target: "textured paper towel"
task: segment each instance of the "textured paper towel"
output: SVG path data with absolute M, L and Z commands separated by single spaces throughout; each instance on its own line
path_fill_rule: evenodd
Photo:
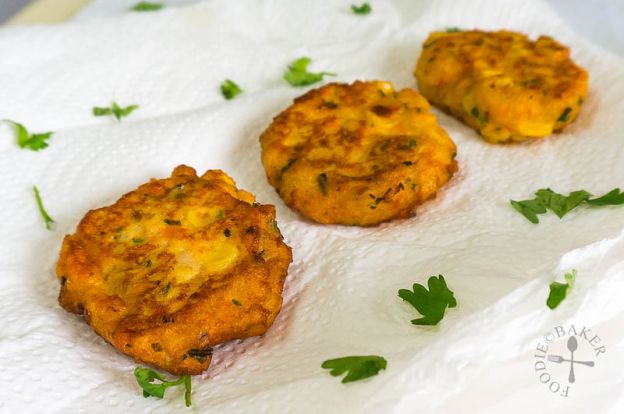
M 573 34 L 542 1 L 420 2 L 417 10 L 410 1 L 373 2 L 374 12 L 366 17 L 352 15 L 348 2 L 222 1 L 47 27 L 12 28 L 0 31 L 0 117 L 20 121 L 33 131 L 56 130 L 48 148 L 38 153 L 18 149 L 7 126 L 0 127 L 0 179 L 4 187 L 0 253 L 0 412 L 165 412 L 184 409 L 180 390 L 170 390 L 164 400 L 143 399 L 132 374 L 135 363 L 103 342 L 80 318 L 65 312 L 56 303 L 58 288 L 53 271 L 63 234 L 72 232 L 85 211 L 111 202 L 149 178 L 166 176 L 181 162 L 199 169 L 223 168 L 262 202 L 276 204 L 279 224 L 294 254 L 280 315 L 266 336 L 219 346 L 210 370 L 194 379 L 193 410 L 211 412 L 519 412 L 622 411 L 624 304 L 619 298 L 624 282 L 624 208 L 578 209 L 561 220 L 546 215 L 536 227 L 510 208 L 508 199 L 530 197 L 536 189 L 548 186 L 563 193 L 582 188 L 600 194 L 624 183 L 623 110 L 624 62 Z M 292 88 L 280 78 L 287 63 L 300 56 L 312 57 L 312 69 L 336 72 L 339 80 L 388 79 L 398 88 L 416 86 L 411 73 L 428 31 L 451 26 L 509 29 L 554 36 L 572 48 L 574 59 L 590 71 L 590 92 L 578 121 L 552 139 L 525 145 L 495 146 L 486 144 L 474 131 L 436 110 L 440 122 L 457 143 L 460 172 L 435 200 L 418 209 L 418 217 L 369 229 L 323 226 L 308 222 L 286 208 L 265 179 L 259 157 L 258 136 L 276 114 L 304 90 Z M 609 347 L 593 369 L 578 372 L 577 383 L 568 399 L 551 394 L 533 371 L 533 350 L 545 331 L 570 322 L 592 326 Z M 395 295 L 398 289 L 442 272 L 459 301 L 437 328 L 418 328 L 409 323 L 415 312 Z M 370 380 L 345 386 L 319 367 L 324 359 L 355 354 L 379 354 L 388 358 L 388 369 Z M 578 282 L 571 296 L 554 313 L 545 307 L 548 283 L 573 266 L 579 270 Z M 91 108 L 114 100 L 123 105 L 138 104 L 142 107 L 121 123 L 90 116 Z M 30 189 L 36 183 L 57 226 L 54 232 L 45 232 Z M 224 78 L 235 79 L 246 92 L 233 101 L 224 101 L 217 88 Z
M 563 20 L 581 35 L 617 54 L 624 55 L 624 27 L 621 23 L 624 13 L 624 0 L 594 0 L 590 2 L 583 0 L 544 0 Z M 79 20 L 98 19 L 103 17 L 107 18 L 127 14 L 130 8 L 137 3 L 137 0 L 91 0 L 89 4 L 77 13 L 73 18 Z M 172 8 L 196 3 L 203 0 L 165 0 L 163 3 L 165 8 Z M 426 7 L 420 6 L 430 0 L 411 0 L 411 14 L 418 14 L 425 11 Z

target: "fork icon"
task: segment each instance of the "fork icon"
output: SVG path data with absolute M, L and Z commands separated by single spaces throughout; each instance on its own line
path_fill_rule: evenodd
M 551 362 L 557 363 L 570 362 L 570 367 L 569 380 L 570 384 L 575 382 L 574 364 L 579 364 L 591 367 L 595 366 L 594 365 L 594 361 L 580 361 L 574 360 L 574 352 L 578 347 L 578 343 L 575 337 L 573 335 L 568 339 L 567 346 L 568 349 L 571 353 L 570 359 L 566 359 L 559 355 L 548 355 L 547 359 Z

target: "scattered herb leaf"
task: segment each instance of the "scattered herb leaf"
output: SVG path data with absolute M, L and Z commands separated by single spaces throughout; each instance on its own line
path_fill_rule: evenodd
M 570 113 L 571 113 L 572 109 L 573 108 L 567 107 L 566 107 L 560 116 L 557 120 L 559 122 L 563 122 L 567 121 Z
M 538 214 L 545 214 L 549 208 L 560 218 L 583 203 L 593 206 L 617 205 L 624 204 L 624 194 L 617 188 L 598 198 L 590 199 L 591 195 L 588 191 L 582 190 L 571 192 L 567 197 L 548 189 L 539 189 L 535 194 L 535 198 L 521 201 L 510 200 L 511 206 L 533 223 L 539 223 Z
M 351 356 L 327 360 L 322 363 L 321 368 L 330 369 L 330 374 L 333 376 L 338 376 L 346 372 L 348 374 L 343 378 L 342 383 L 346 383 L 361 380 L 378 374 L 380 370 L 386 369 L 387 365 L 386 359 L 380 356 L 371 355 L 367 356 Z
M 317 182 L 322 194 L 327 196 L 327 192 L 328 178 L 326 174 L 327 173 L 322 173 L 317 176 Z
M 549 189 L 538 190 L 536 194 L 538 198 L 544 199 L 544 204 L 549 208 L 560 218 L 564 216 L 569 212 L 588 199 L 591 195 L 587 192 L 583 190 L 572 192 L 566 197 Z
M 351 9 L 354 14 L 361 15 L 365 15 L 369 14 L 372 10 L 370 4 L 366 2 L 360 5 L 361 6 L 351 5 Z
M 282 174 L 282 175 L 292 167 L 292 166 L 297 160 L 295 157 L 294 159 L 290 159 L 286 165 L 281 168 L 280 174 Z
M 51 230 L 51 224 L 55 222 L 54 221 L 49 215 L 45 209 L 43 205 L 42 199 L 40 195 L 40 193 L 37 187 L 38 186 L 33 186 L 33 190 L 35 195 L 36 202 L 38 206 L 39 211 L 45 222 L 46 229 Z
M 447 33 L 453 33 L 460 32 L 463 30 L 457 27 L 450 27 L 446 28 L 446 30 Z
M 574 269 L 564 275 L 566 283 L 552 282 L 550 285 L 550 292 L 546 302 L 547 306 L 551 309 L 555 309 L 566 297 L 573 287 L 577 276 L 577 271 Z
M 213 348 L 211 347 L 205 347 L 207 348 L 197 349 L 192 349 L 187 352 L 188 356 L 198 360 L 200 362 L 204 362 L 208 357 L 212 356 L 213 352 Z
M 238 95 L 243 92 L 242 90 L 236 83 L 229 79 L 225 79 L 220 86 L 221 92 L 225 99 L 230 100 Z
M 617 205 L 624 204 L 624 193 L 621 192 L 619 188 L 617 188 L 600 197 L 593 199 L 586 200 L 588 205 L 594 206 Z
M 145 11 L 155 11 L 159 10 L 163 8 L 163 3 L 157 3 L 145 1 L 142 1 L 137 3 L 129 9 L 132 11 L 144 12 Z
M 113 115 L 119 122 L 123 116 L 124 117 L 129 115 L 140 106 L 136 105 L 130 105 L 124 108 L 120 107 L 117 103 L 113 101 L 111 107 L 93 107 L 93 116 L 102 116 Z
M 410 321 L 415 325 L 436 325 L 443 319 L 446 308 L 453 308 L 457 306 L 457 303 L 453 293 L 448 287 L 443 276 L 439 275 L 438 277 L 433 276 L 428 279 L 428 284 L 429 292 L 423 285 L 416 283 L 413 286 L 413 291 L 401 288 L 398 292 L 399 297 L 411 304 L 423 317 Z
M 489 112 L 481 112 L 476 106 L 472 108 L 471 112 L 470 112 L 472 116 L 476 118 L 482 123 L 487 123 L 489 119 Z
M 29 149 L 33 151 L 38 151 L 47 147 L 48 147 L 47 141 L 51 136 L 54 132 L 36 133 L 30 134 L 27 129 L 22 124 L 9 120 L 2 121 L 10 124 L 14 128 L 16 135 L 17 140 L 17 144 L 20 148 L 25 149 Z
M 307 71 L 307 67 L 311 61 L 310 58 L 302 57 L 292 62 L 283 76 L 284 79 L 293 86 L 298 87 L 303 87 L 323 80 L 323 76 L 336 76 L 336 74 L 327 72 L 313 73 Z
M 152 396 L 159 398 L 163 398 L 165 392 L 168 387 L 176 386 L 184 384 L 185 390 L 185 404 L 188 408 L 191 404 L 191 379 L 190 375 L 182 375 L 179 379 L 172 381 L 167 381 L 163 375 L 150 369 L 142 367 L 137 367 L 134 372 L 137 381 L 143 391 L 143 396 L 146 398 Z
M 510 201 L 513 208 L 515 209 L 527 218 L 531 222 L 536 224 L 539 223 L 539 219 L 537 218 L 537 214 L 542 214 L 547 212 L 546 208 L 541 200 L 537 199 L 532 200 L 528 200 L 518 201 L 512 200 Z

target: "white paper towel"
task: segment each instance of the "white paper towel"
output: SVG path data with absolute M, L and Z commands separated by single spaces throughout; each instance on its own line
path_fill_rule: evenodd
M 166 177 L 177 164 L 185 163 L 199 169 L 223 168 L 262 202 L 277 205 L 279 225 L 294 253 L 282 311 L 267 335 L 218 347 L 211 369 L 193 380 L 193 410 L 204 412 L 471 412 L 622 412 L 623 401 L 624 302 L 618 298 L 624 283 L 624 208 L 578 209 L 561 220 L 549 214 L 535 227 L 511 208 L 508 201 L 530 197 L 536 189 L 548 186 L 562 193 L 583 188 L 599 195 L 623 184 L 624 62 L 573 34 L 542 1 L 435 1 L 414 3 L 407 1 L 372 2 L 373 12 L 367 16 L 352 15 L 349 2 L 237 1 L 222 0 L 148 13 L 45 27 L 12 28 L 0 30 L 0 118 L 22 122 L 33 132 L 56 130 L 48 148 L 38 153 L 19 149 L 8 126 L 0 127 L 0 179 L 4 189 L 0 253 L 0 412 L 166 412 L 184 410 L 180 390 L 169 390 L 164 400 L 143 399 L 132 374 L 135 363 L 103 342 L 80 318 L 67 313 L 57 305 L 58 286 L 53 271 L 63 235 L 72 232 L 86 210 L 109 204 L 150 177 Z M 550 34 L 571 47 L 574 59 L 590 72 L 590 92 L 579 119 L 562 134 L 531 145 L 489 146 L 466 126 L 436 110 L 440 122 L 457 144 L 460 172 L 438 197 L 418 210 L 418 217 L 368 229 L 314 225 L 287 209 L 266 181 L 259 157 L 258 136 L 275 115 L 305 90 L 290 87 L 280 78 L 287 63 L 303 55 L 313 58 L 312 70 L 338 72 L 338 80 L 387 79 L 398 88 L 416 86 L 411 73 L 429 31 L 449 27 L 519 30 L 533 35 Z M 535 376 L 533 353 L 544 332 L 568 323 L 591 326 L 609 347 L 593 369 L 581 370 L 569 398 L 553 395 Z M 396 296 L 397 290 L 442 272 L 460 304 L 434 329 L 410 325 L 416 313 Z M 367 381 L 345 385 L 319 367 L 323 359 L 356 354 L 379 354 L 388 358 L 388 369 Z M 544 306 L 549 282 L 574 266 L 580 272 L 572 295 L 554 312 Z M 141 108 L 121 122 L 91 116 L 91 108 L 114 100 L 123 105 L 138 104 Z M 47 233 L 38 214 L 31 190 L 36 183 L 58 227 Z M 232 101 L 224 101 L 217 88 L 224 78 L 236 80 L 246 92 Z

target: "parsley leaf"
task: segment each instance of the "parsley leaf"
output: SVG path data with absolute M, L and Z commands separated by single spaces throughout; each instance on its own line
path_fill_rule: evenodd
M 307 71 L 307 68 L 312 59 L 305 57 L 303 57 L 291 62 L 287 70 L 282 77 L 293 86 L 300 87 L 306 86 L 323 80 L 323 76 L 336 76 L 336 74 L 327 72 L 313 73 Z
M 164 5 L 161 3 L 156 3 L 144 1 L 142 1 L 137 3 L 129 9 L 132 11 L 137 11 L 141 12 L 146 11 L 156 11 L 162 9 Z
M 598 198 L 592 199 L 587 200 L 587 204 L 594 206 L 617 205 L 624 204 L 624 193 L 621 192 L 619 188 L 617 188 Z
M 574 269 L 564 275 L 566 283 L 552 282 L 549 287 L 550 287 L 550 292 L 546 302 L 547 306 L 552 310 L 559 306 L 559 305 L 566 297 L 573 287 L 577 276 L 577 271 Z
M 226 79 L 220 86 L 221 92 L 225 99 L 230 100 L 238 95 L 243 92 L 242 90 L 236 83 L 229 79 Z
M 531 222 L 536 224 L 539 223 L 539 219 L 537 218 L 537 214 L 542 214 L 547 212 L 546 208 L 542 202 L 538 198 L 533 200 L 516 201 L 512 200 L 510 201 L 513 208 L 515 209 L 527 218 Z
M 538 190 L 535 194 L 535 198 L 521 201 L 510 200 L 512 207 L 523 215 L 530 221 L 535 224 L 539 223 L 538 214 L 544 214 L 549 209 L 555 213 L 560 219 L 569 212 L 583 203 L 586 203 L 591 206 L 599 206 L 624 204 L 624 194 L 617 188 L 602 196 L 594 199 L 590 199 L 591 194 L 585 190 L 573 191 L 567 197 L 555 192 L 548 188 Z
M 406 289 L 400 289 L 398 292 L 399 297 L 408 302 L 424 317 L 412 320 L 412 324 L 417 325 L 436 325 L 443 319 L 446 308 L 453 308 L 457 306 L 457 303 L 453 293 L 448 287 L 443 276 L 439 275 L 438 277 L 433 276 L 428 279 L 429 292 L 423 285 L 416 283 L 413 286 L 413 291 Z
M 47 141 L 53 134 L 53 132 L 37 133 L 30 134 L 27 129 L 21 124 L 13 121 L 7 120 L 3 121 L 9 124 L 14 128 L 16 135 L 17 140 L 17 144 L 20 148 L 25 149 L 29 149 L 33 151 L 38 151 L 47 147 L 48 147 Z
M 140 106 L 136 105 L 131 105 L 124 108 L 120 107 L 114 100 L 110 107 L 93 107 L 93 116 L 102 116 L 113 115 L 119 122 L 123 116 L 124 117 L 129 115 Z
M 544 204 L 549 208 L 560 218 L 561 218 L 573 209 L 588 199 L 591 195 L 587 192 L 583 190 L 572 192 L 566 197 L 549 189 L 541 189 L 536 192 L 537 197 L 543 200 Z
M 457 27 L 449 27 L 444 30 L 448 33 L 453 33 L 462 32 L 462 29 L 461 29 Z
M 354 14 L 361 15 L 365 15 L 369 14 L 373 10 L 372 9 L 369 3 L 363 3 L 361 6 L 351 5 L 351 9 Z
M 566 107 L 560 116 L 557 120 L 557 122 L 566 122 L 568 119 L 570 112 L 571 114 L 572 108 L 568 107 Z
M 333 376 L 338 376 L 346 372 L 348 374 L 343 378 L 342 383 L 346 383 L 361 380 L 378 374 L 380 370 L 386 369 L 387 365 L 386 359 L 380 356 L 371 355 L 367 356 L 351 356 L 327 360 L 322 363 L 321 368 L 330 369 L 330 374 Z
M 137 367 L 134 372 L 137 381 L 143 390 L 143 396 L 146 398 L 152 396 L 163 399 L 165 391 L 168 387 L 176 386 L 184 384 L 185 390 L 185 404 L 188 408 L 191 404 L 191 379 L 190 375 L 182 375 L 179 379 L 172 381 L 167 381 L 163 375 L 150 369 L 142 367 Z
M 35 195 L 36 202 L 38 206 L 39 211 L 45 222 L 46 229 L 51 230 L 51 224 L 55 222 L 54 221 L 49 215 L 45 209 L 43 205 L 42 199 L 40 195 L 40 193 L 37 187 L 38 186 L 33 186 L 33 191 Z

